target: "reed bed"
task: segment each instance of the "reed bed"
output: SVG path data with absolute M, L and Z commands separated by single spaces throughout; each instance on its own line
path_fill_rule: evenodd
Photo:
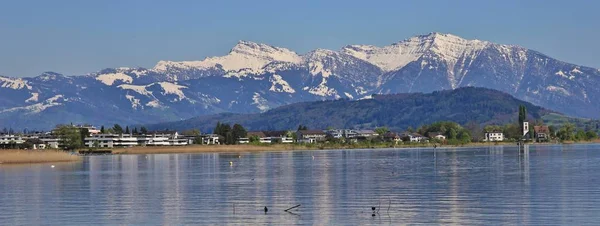
M 68 153 L 63 151 L 47 150 L 40 151 L 36 150 L 0 150 L 0 165 L 7 164 L 21 164 L 42 163 L 65 162 L 79 161 L 81 159 L 79 156 Z

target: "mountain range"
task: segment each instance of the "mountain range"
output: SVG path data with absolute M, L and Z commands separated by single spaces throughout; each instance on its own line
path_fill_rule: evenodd
M 317 49 L 301 55 L 289 49 L 246 41 L 239 41 L 226 56 L 210 57 L 200 61 L 160 61 L 152 68 L 112 68 L 85 75 L 67 76 L 52 72 L 46 72 L 39 76 L 26 78 L 0 77 L 0 127 L 29 128 L 47 129 L 59 123 L 128 124 L 144 124 L 180 120 L 198 116 L 225 112 L 240 113 L 259 113 L 284 105 L 301 102 L 339 99 L 343 98 L 355 100 L 371 98 L 373 94 L 390 94 L 449 90 L 470 86 L 492 88 L 548 109 L 579 117 L 598 118 L 600 105 L 600 70 L 559 61 L 536 51 L 513 45 L 505 45 L 477 40 L 468 40 L 451 34 L 432 33 L 417 36 L 382 47 L 367 45 L 348 45 L 337 51 L 322 49 Z

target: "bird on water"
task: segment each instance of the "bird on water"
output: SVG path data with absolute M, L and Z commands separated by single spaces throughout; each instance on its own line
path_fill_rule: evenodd
M 268 211 L 268 209 L 265 205 L 264 209 L 265 215 Z

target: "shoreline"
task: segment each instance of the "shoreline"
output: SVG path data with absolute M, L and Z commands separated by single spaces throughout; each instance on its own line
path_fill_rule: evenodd
M 175 147 L 137 147 L 112 149 L 112 154 L 117 155 L 155 154 L 175 154 L 198 153 L 249 153 L 272 152 L 298 151 L 321 150 L 334 150 L 343 149 L 347 150 L 392 149 L 404 149 L 427 148 L 457 148 L 480 147 L 505 146 L 515 146 L 518 144 L 511 142 L 502 142 L 500 143 L 471 143 L 463 145 L 439 145 L 435 146 L 430 144 L 422 145 L 378 145 L 374 146 L 358 145 L 334 145 L 330 146 L 326 145 L 321 146 L 315 145 L 306 145 L 284 144 L 260 145 L 245 144 L 237 145 L 194 145 Z M 556 145 L 591 144 L 598 144 L 600 141 L 593 141 L 589 142 L 557 143 L 527 143 L 531 145 Z
M 516 146 L 516 143 L 512 142 L 484 143 L 479 142 L 460 145 L 437 145 L 437 147 L 431 144 L 399 145 L 375 145 L 371 146 L 365 145 L 344 145 L 334 144 L 322 145 L 274 144 L 255 145 L 251 144 L 231 145 L 199 145 L 156 147 L 138 147 L 110 149 L 113 155 L 132 155 L 155 154 L 191 154 L 214 153 L 248 153 L 302 151 L 337 150 L 370 150 L 393 149 L 404 149 L 437 148 L 443 149 L 454 148 L 464 148 L 512 146 Z M 56 150 L 13 150 L 0 150 L 0 166 L 51 163 L 61 163 L 81 161 L 83 156 L 72 154 L 68 152 Z M 600 139 L 594 141 L 554 143 L 527 143 L 531 145 L 568 145 L 591 144 L 600 144 Z
M 52 163 L 56 163 L 74 162 L 82 160 L 80 156 L 74 155 L 64 151 L 49 150 L 0 150 L 0 166 L 5 165 L 31 164 Z

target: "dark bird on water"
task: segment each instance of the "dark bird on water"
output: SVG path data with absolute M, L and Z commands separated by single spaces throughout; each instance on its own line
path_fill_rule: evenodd
M 375 211 L 376 209 L 376 207 L 372 207 L 372 210 Z
M 265 205 L 264 210 L 264 212 L 267 213 L 268 211 L 268 209 Z

